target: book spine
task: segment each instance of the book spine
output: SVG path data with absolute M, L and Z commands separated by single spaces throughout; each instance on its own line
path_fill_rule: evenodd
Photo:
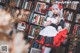
M 31 35 L 34 36 L 35 28 L 34 26 L 32 29 Z
M 40 4 L 38 2 L 35 10 L 37 13 L 39 10 Z
M 74 27 L 73 34 L 77 34 L 76 33 L 78 26 L 75 25 Z
M 41 16 L 39 24 L 42 25 L 43 25 L 44 18 L 45 17 Z
M 25 5 L 25 3 L 27 1 L 24 0 L 22 6 L 23 9 Z
M 69 13 L 68 18 L 69 21 L 73 20 L 71 19 L 72 15 L 72 13 Z
M 28 2 L 25 2 L 24 9 L 27 9 Z
M 40 15 L 38 17 L 37 15 L 35 22 L 36 20 L 36 24 L 38 24 L 40 19 Z
M 21 0 L 18 0 L 16 4 L 17 4 L 16 7 L 19 7 L 20 1 Z
M 20 0 L 19 6 L 21 9 L 24 2 L 24 0 Z
M 29 26 L 29 25 L 27 23 L 26 28 L 27 31 Z
M 27 8 L 28 10 L 30 6 L 29 7 L 29 3 L 28 1 Z
M 32 30 L 32 25 L 31 25 L 29 30 L 28 35 L 30 35 Z
M 28 23 L 29 20 L 29 16 L 31 15 L 27 14 L 26 16 L 26 20 Z

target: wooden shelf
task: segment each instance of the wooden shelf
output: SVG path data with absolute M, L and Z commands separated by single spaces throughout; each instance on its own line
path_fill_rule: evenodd
M 75 22 L 75 24 L 76 24 L 80 25 L 80 23 Z
M 43 26 L 41 26 L 37 24 L 32 23 L 25 21 L 21 21 L 24 22 L 27 24 L 34 25 L 35 26 L 39 26 L 43 28 L 46 28 Z
M 45 27 L 43 26 L 42 26 L 32 23 L 29 24 L 36 26 L 39 26 L 43 28 Z

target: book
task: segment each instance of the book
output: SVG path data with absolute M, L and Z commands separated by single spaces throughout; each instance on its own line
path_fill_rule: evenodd
M 73 34 L 78 36 L 79 38 L 80 36 L 80 25 L 76 24 L 74 27 L 73 32 Z
M 73 19 L 73 13 L 74 12 L 64 11 L 63 15 L 64 13 L 64 19 L 70 21 L 74 20 Z
M 78 3 L 79 5 L 79 1 L 66 1 L 65 3 L 65 7 L 68 8 L 76 10 L 77 8 Z
M 40 20 L 39 21 L 39 25 L 42 26 L 43 26 L 45 16 L 41 16 Z
M 33 37 L 37 37 L 38 34 L 39 36 L 40 28 L 37 27 L 39 26 L 33 26 L 31 34 Z
M 25 4 L 23 8 L 26 9 L 27 9 L 28 2 L 25 2 Z
M 26 0 L 24 0 L 22 6 L 23 9 L 26 9 L 27 7 L 28 1 Z
M 30 10 L 31 10 L 32 5 L 32 1 L 29 1 L 27 5 L 27 9 Z
M 24 22 L 20 22 L 19 24 L 18 22 L 17 30 L 22 31 L 24 31 L 26 28 L 26 23 Z
M 32 29 L 31 36 L 34 36 L 32 37 L 36 36 L 34 34 L 36 29 L 34 25 Z
M 78 3 L 77 6 L 76 10 L 80 12 L 80 3 Z
M 34 14 L 32 19 L 32 23 L 39 25 L 43 25 L 43 23 L 45 16 L 38 14 Z
M 74 3 L 72 1 L 71 5 L 71 9 L 72 9 L 76 10 L 78 2 L 77 4 L 76 0 Z
M 20 1 L 22 0 L 17 0 L 15 1 L 16 3 L 16 7 L 19 7 L 20 5 Z
M 68 27 L 68 32 L 69 32 L 71 27 L 71 23 L 67 22 L 65 22 L 65 27 Z
M 32 23 L 37 24 L 38 24 L 40 17 L 40 15 L 36 14 L 34 14 L 33 18 Z
M 36 6 L 35 11 L 36 12 L 44 14 L 46 14 L 48 10 L 48 5 L 45 3 L 37 2 Z
M 30 25 L 28 33 L 28 35 L 31 35 L 32 27 L 32 25 Z
M 26 24 L 26 30 L 28 31 L 29 26 L 30 25 Z
M 80 23 L 80 14 L 77 14 L 75 22 Z

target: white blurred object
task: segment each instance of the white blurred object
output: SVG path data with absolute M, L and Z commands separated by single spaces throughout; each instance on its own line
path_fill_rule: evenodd
M 19 32 L 15 34 L 14 43 L 16 45 L 18 45 L 21 41 L 22 40 L 24 35 L 23 34 L 22 32 Z
M 0 14 L 0 25 L 9 25 L 10 21 L 12 18 L 10 14 L 3 10 L 2 11 Z
M 27 45 L 26 42 L 23 37 L 24 37 L 24 36 L 23 32 L 17 32 L 15 35 L 14 39 L 13 40 L 13 45 L 11 53 L 25 53 L 23 52 L 28 53 L 30 45 L 29 42 Z
M 62 29 L 62 27 L 60 26 L 58 26 L 58 31 L 61 31 Z
M 18 22 L 17 30 L 24 31 L 26 27 L 26 24 L 24 22 L 20 22 L 19 24 Z
M 13 24 L 15 20 L 13 19 L 15 18 L 12 18 L 11 14 L 3 9 L 0 9 L 0 32 L 2 32 L 8 34 L 9 34 L 12 29 L 14 24 Z

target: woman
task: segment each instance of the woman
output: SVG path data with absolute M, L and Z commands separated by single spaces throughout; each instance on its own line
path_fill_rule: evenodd
M 36 41 L 42 45 L 43 45 L 42 49 L 43 51 L 41 52 L 46 53 L 50 53 L 51 47 L 58 46 L 60 46 L 60 43 L 63 42 L 63 41 L 65 38 L 66 33 L 67 34 L 67 29 L 66 28 L 61 30 L 60 28 L 59 32 L 58 29 L 57 31 L 60 17 L 60 11 L 58 5 L 59 4 L 53 4 L 52 8 L 54 9 L 51 10 L 53 13 L 52 17 L 50 13 L 50 17 L 48 14 L 49 18 L 48 16 L 46 23 L 44 24 L 45 28 L 44 29 L 40 31 L 39 35 Z M 63 40 L 60 38 L 63 37 L 64 39 Z M 58 27 L 61 28 L 60 26 Z M 60 39 L 61 39 L 61 40 L 57 40 Z M 65 33 L 63 33 L 64 31 Z M 60 42 L 59 43 L 59 41 L 60 41 Z

